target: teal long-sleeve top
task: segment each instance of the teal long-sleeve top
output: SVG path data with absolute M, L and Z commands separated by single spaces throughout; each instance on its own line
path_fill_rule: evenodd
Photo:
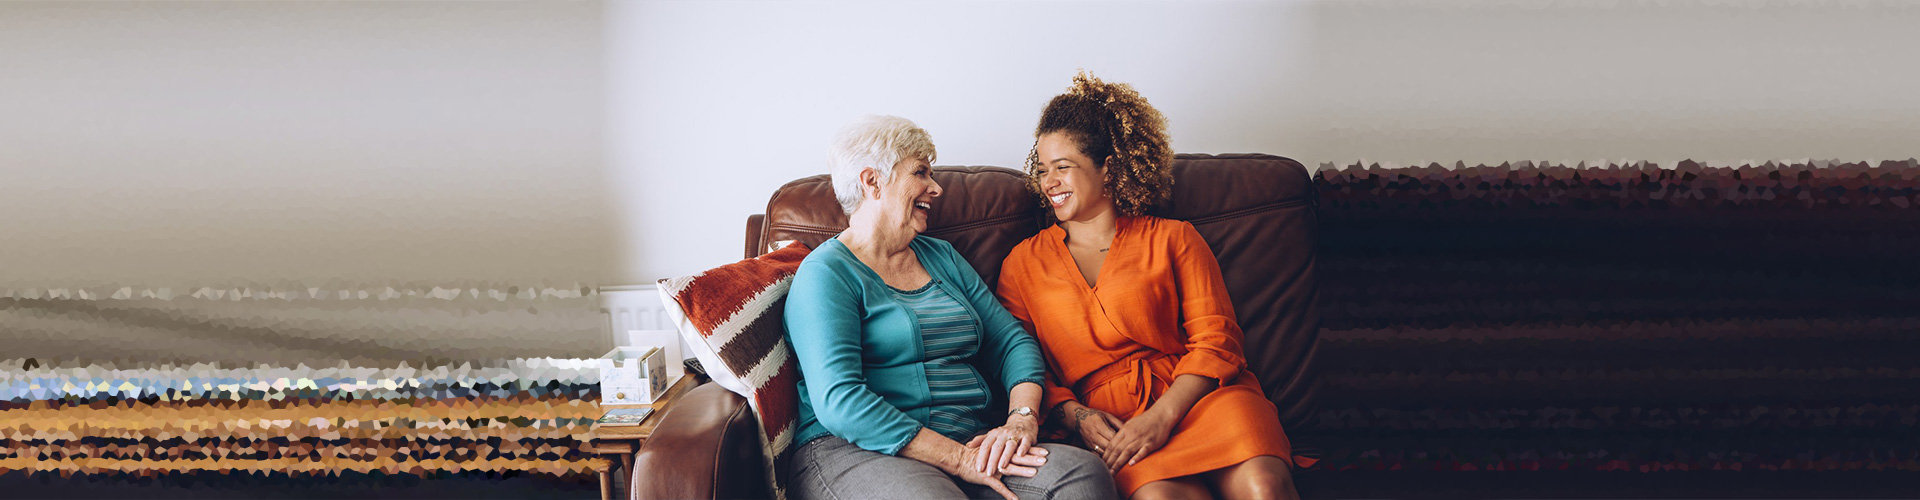
M 836 238 L 831 238 L 808 255 L 797 270 L 786 300 L 784 322 L 802 374 L 796 446 L 830 433 L 867 450 L 896 455 L 928 424 L 932 399 L 926 371 L 928 361 L 916 315 L 879 276 L 859 260 Z M 968 359 L 979 377 L 999 382 L 1004 391 L 1026 382 L 1042 383 L 1045 367 L 1037 341 L 1004 309 L 971 266 L 946 241 L 919 235 L 909 245 L 936 285 L 959 301 L 979 326 L 978 350 Z M 981 414 L 976 420 L 994 421 Z

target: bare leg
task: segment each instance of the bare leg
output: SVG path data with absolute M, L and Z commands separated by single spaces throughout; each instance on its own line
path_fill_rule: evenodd
M 1204 473 L 1208 480 L 1227 500 L 1298 500 L 1298 496 L 1286 462 L 1277 457 L 1267 455 L 1253 458 L 1239 464 Z
M 1129 500 L 1171 500 L 1212 499 L 1212 494 L 1204 483 L 1195 475 L 1150 482 L 1137 489 L 1131 496 Z

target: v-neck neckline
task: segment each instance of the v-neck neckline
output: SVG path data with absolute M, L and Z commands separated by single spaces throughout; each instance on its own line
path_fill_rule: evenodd
M 1078 261 L 1074 256 L 1066 240 L 1069 234 L 1065 228 L 1056 224 L 1055 228 L 1059 230 L 1060 234 L 1057 240 L 1059 251 L 1064 254 L 1068 262 L 1072 264 L 1072 272 L 1082 286 L 1084 290 L 1097 292 L 1099 283 L 1107 283 L 1106 271 L 1115 255 L 1119 253 L 1116 249 L 1126 229 L 1128 218 L 1120 217 L 1116 219 L 1114 239 L 1109 242 L 1107 255 L 1101 260 L 1101 264 L 1094 274 L 1095 283 L 1088 283 L 1085 274 L 1080 271 Z
M 880 282 L 882 286 L 895 291 L 904 291 L 887 283 L 883 277 L 867 263 L 859 258 L 858 254 L 853 251 L 845 242 L 839 240 L 839 233 L 829 239 L 837 243 L 840 248 L 855 262 L 860 264 L 860 268 L 870 277 Z M 914 254 L 915 259 L 928 275 L 929 281 L 919 287 L 923 289 L 935 285 L 938 280 L 933 274 L 932 269 L 925 257 L 924 253 L 918 248 L 914 248 L 913 241 L 910 241 L 908 247 Z

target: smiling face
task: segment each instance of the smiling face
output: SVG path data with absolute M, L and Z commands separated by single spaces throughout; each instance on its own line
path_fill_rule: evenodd
M 1037 164 L 1033 170 L 1038 186 L 1057 219 L 1063 222 L 1084 222 L 1113 209 L 1113 204 L 1104 187 L 1106 179 L 1105 169 L 1085 154 L 1073 136 L 1063 132 L 1050 132 L 1039 137 L 1035 149 Z
M 895 164 L 890 179 L 885 183 L 872 188 L 877 197 L 868 201 L 870 208 L 879 210 L 878 219 L 883 227 L 894 226 L 909 230 L 916 234 L 926 231 L 932 201 L 943 193 L 941 186 L 933 180 L 931 166 L 925 158 L 911 158 L 902 160 Z M 878 178 L 874 175 L 873 182 L 878 182 Z

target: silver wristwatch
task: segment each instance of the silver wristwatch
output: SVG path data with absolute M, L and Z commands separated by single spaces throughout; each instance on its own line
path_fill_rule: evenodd
M 1035 411 L 1032 407 L 1023 406 L 1021 407 L 1014 408 L 1008 412 L 1008 416 L 1010 417 L 1014 415 L 1027 416 L 1031 417 L 1035 415 Z

